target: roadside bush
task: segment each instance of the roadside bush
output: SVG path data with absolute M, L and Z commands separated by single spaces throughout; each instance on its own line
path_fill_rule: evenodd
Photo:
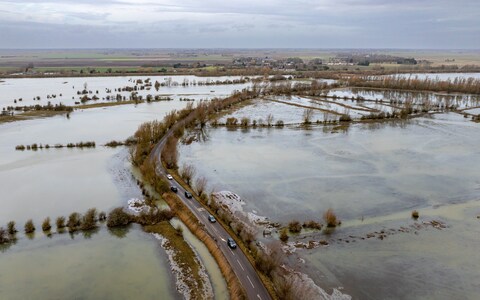
M 336 227 L 338 224 L 337 217 L 331 208 L 324 213 L 323 217 L 327 225 L 327 227 Z
M 65 217 L 61 216 L 56 218 L 56 224 L 57 230 L 61 230 L 61 229 L 65 228 Z
M 278 250 L 272 250 L 268 255 L 262 252 L 259 252 L 255 259 L 255 264 L 259 270 L 271 278 L 273 273 L 279 266 L 279 262 L 280 258 Z
M 47 218 L 45 218 L 42 224 L 42 229 L 44 232 L 49 231 L 50 231 L 51 228 L 50 219 L 48 216 Z
M 293 220 L 288 224 L 288 228 L 291 233 L 300 233 L 302 228 L 301 224 L 297 220 Z
M 107 221 L 107 227 L 111 227 L 124 226 L 129 224 L 132 220 L 132 216 L 124 211 L 122 207 L 118 207 L 114 209 L 108 214 Z
M 159 210 L 156 208 L 150 208 L 148 212 L 143 211 L 137 216 L 135 216 L 135 222 L 140 224 L 143 225 L 153 225 L 159 223 L 163 221 L 167 221 L 173 218 L 174 214 L 171 210 L 167 209 Z
M 278 120 L 276 123 L 276 126 L 279 127 L 283 127 L 284 126 L 284 122 L 282 120 Z
M 30 219 L 25 223 L 24 230 L 26 234 L 33 233 L 35 231 L 35 227 L 33 223 L 32 219 Z
M 16 223 L 14 221 L 10 221 L 7 225 L 7 230 L 10 235 L 14 235 L 17 231 L 15 227 Z
M 179 224 L 176 228 L 176 234 L 179 236 L 183 236 L 183 229 Z

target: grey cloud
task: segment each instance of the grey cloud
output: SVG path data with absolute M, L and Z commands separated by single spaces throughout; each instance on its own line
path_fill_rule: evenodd
M 82 47 L 95 43 L 95 47 L 193 47 L 292 47 L 318 47 L 441 48 L 480 48 L 479 30 L 480 0 L 405 0 L 401 1 L 381 0 L 263 0 L 226 1 L 212 0 L 157 1 L 127 0 L 85 0 L 81 1 L 67 0 L 28 0 L 21 3 L 29 3 L 18 8 L 18 1 L 0 0 L 0 29 L 2 33 L 0 48 L 33 47 Z M 48 10 L 49 5 L 54 5 L 56 18 L 50 18 Z M 35 16 L 35 23 L 29 19 L 29 14 Z

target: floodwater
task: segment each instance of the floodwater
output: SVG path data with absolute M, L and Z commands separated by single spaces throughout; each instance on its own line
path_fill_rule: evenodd
M 471 78 L 480 79 L 480 73 L 408 73 L 404 74 L 396 74 L 392 76 L 398 76 L 415 78 L 416 77 L 419 79 L 424 79 L 426 78 L 438 80 L 448 80 L 452 81 L 456 78 Z
M 47 237 L 40 231 L 43 218 L 50 217 L 53 223 L 57 216 L 67 216 L 73 212 L 83 213 L 91 207 L 107 212 L 118 206 L 125 206 L 127 199 L 142 196 L 131 174 L 131 165 L 128 160 L 128 149 L 124 147 L 108 148 L 101 146 L 110 140 L 124 140 L 133 134 L 141 123 L 161 118 L 173 109 L 182 109 L 187 102 L 178 100 L 180 92 L 190 94 L 189 98 L 205 98 L 198 86 L 173 88 L 177 89 L 173 101 L 80 110 L 71 113 L 69 119 L 63 116 L 0 124 L 0 187 L 2 191 L 0 217 L 0 226 L 5 227 L 7 222 L 14 220 L 19 231 L 17 243 L 3 248 L 0 254 L 0 294 L 9 299 L 49 298 L 54 299 L 70 298 L 93 299 L 152 299 L 162 295 L 162 299 L 179 298 L 173 278 L 170 274 L 168 259 L 164 251 L 153 236 L 144 234 L 140 227 L 134 226 L 126 233 L 111 234 L 104 226 L 89 238 L 84 238 L 82 232 L 71 239 L 69 234 L 54 234 L 52 238 Z M 217 267 L 208 253 L 197 247 L 197 251 L 213 283 L 215 295 L 222 299 L 226 292 L 226 284 Z M 15 151 L 15 145 L 39 144 L 74 143 L 81 141 L 95 141 L 97 147 L 93 149 L 46 149 L 35 151 Z M 236 85 L 207 86 L 212 96 L 223 96 L 232 92 Z M 38 229 L 33 237 L 26 237 L 23 233 L 23 223 L 31 218 Z M 122 78 L 87 78 L 89 83 L 99 81 L 115 82 L 115 87 Z M 31 87 L 41 86 L 53 79 L 29 79 Z M 15 90 L 21 94 L 29 89 L 18 83 Z M 2 94 L 1 102 L 11 96 Z M 47 86 L 46 94 L 52 93 Z M 64 79 L 55 79 L 60 82 Z
M 353 124 L 344 132 L 336 132 L 334 127 L 314 127 L 310 130 L 284 128 L 239 130 L 221 128 L 208 131 L 208 140 L 203 143 L 195 143 L 180 148 L 182 162 L 195 164 L 199 174 L 207 176 L 212 187 L 218 190 L 225 189 L 237 192 L 247 201 L 247 208 L 257 211 L 277 220 L 283 220 L 295 217 L 312 218 L 320 216 L 330 206 L 344 219 L 359 218 L 363 216 L 375 216 L 400 210 L 464 201 L 480 197 L 480 175 L 477 169 L 480 159 L 478 144 L 480 137 L 477 124 L 464 119 L 461 115 L 452 115 L 452 119 L 417 119 L 407 122 L 397 121 L 380 124 Z
M 293 126 L 282 128 L 234 129 L 220 128 L 207 130 L 208 140 L 180 146 L 180 161 L 195 165 L 198 174 L 208 178 L 210 188 L 217 190 L 230 190 L 240 195 L 246 202 L 245 211 L 252 211 L 284 224 L 293 219 L 322 221 L 322 214 L 331 207 L 342 221 L 342 225 L 331 233 L 308 234 L 302 241 L 315 240 L 328 240 L 330 245 L 308 250 L 297 250 L 291 261 L 324 289 L 341 288 L 343 292 L 360 299 L 475 299 L 480 291 L 479 222 L 476 215 L 480 215 L 480 158 L 478 125 L 458 114 L 450 113 L 403 121 L 351 125 L 347 127 L 313 126 L 307 131 Z M 340 242 L 351 235 L 362 236 L 372 232 L 414 226 L 409 214 L 415 209 L 420 212 L 420 223 L 435 220 L 445 223 L 447 228 L 438 229 L 431 226 L 392 235 L 382 240 L 377 238 Z
M 49 101 L 53 104 L 61 103 L 73 106 L 83 96 L 76 93 L 83 90 L 86 84 L 87 90 L 92 91 L 88 96 L 91 98 L 95 95 L 100 99 L 96 102 L 106 102 L 102 98 L 119 94 L 128 98 L 131 93 L 126 91 L 120 92 L 115 90 L 126 86 L 133 87 L 136 85 L 135 81 L 139 79 L 143 81 L 149 78 L 154 85 L 156 81 L 164 84 L 171 82 L 170 86 L 161 86 L 158 91 L 153 86 L 149 89 L 138 90 L 138 95 L 145 98 L 147 94 L 169 96 L 176 100 L 183 98 L 188 98 L 197 100 L 202 99 L 209 99 L 213 97 L 223 97 L 228 95 L 235 89 L 240 90 L 250 85 L 250 83 L 240 84 L 218 85 L 193 85 L 186 87 L 180 85 L 186 80 L 190 83 L 207 82 L 239 79 L 242 77 L 208 77 L 186 76 L 129 76 L 127 77 L 96 77 L 30 78 L 24 78 L 2 79 L 0 82 L 0 108 L 8 106 L 41 105 L 46 105 Z M 57 96 L 54 98 L 46 98 L 53 95 Z M 40 96 L 40 101 L 33 99 Z M 107 93 L 107 89 L 111 89 L 111 93 Z M 93 103 L 96 101 L 90 101 L 87 103 Z M 17 103 L 13 102 L 17 99 Z
M 35 242 L 22 238 L 8 249 L 4 249 L 0 255 L 0 291 L 2 299 L 154 299 L 161 295 L 163 299 L 179 299 L 180 295 L 175 291 L 168 265 L 168 261 L 156 239 L 135 226 L 129 228 L 110 231 L 104 227 L 85 238 L 82 233 L 75 234 L 72 239 L 69 233 L 57 234 L 50 238 L 37 231 Z

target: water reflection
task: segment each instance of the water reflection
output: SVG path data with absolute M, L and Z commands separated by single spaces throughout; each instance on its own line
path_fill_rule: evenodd
M 53 235 L 52 239 L 40 234 L 35 240 L 21 239 L 9 244 L 0 245 L 1 257 L 0 287 L 2 299 L 156 299 L 160 294 L 162 299 L 175 299 L 180 297 L 175 290 L 170 273 L 166 256 L 162 249 L 152 235 L 144 233 L 139 227 L 120 228 L 111 231 L 102 226 L 96 230 L 88 233 L 78 233 L 76 239 L 71 239 L 69 235 Z
M 116 227 L 112 228 L 108 228 L 108 232 L 113 236 L 121 239 L 125 238 L 130 230 L 131 225 L 127 225 L 127 226 Z

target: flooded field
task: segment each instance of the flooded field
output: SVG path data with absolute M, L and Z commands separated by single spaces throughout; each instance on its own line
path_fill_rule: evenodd
M 218 85 L 212 83 L 217 82 L 224 82 L 228 80 L 238 80 L 242 77 L 208 77 L 186 76 L 133 76 L 129 77 L 85 77 L 43 78 L 3 79 L 0 83 L 0 109 L 7 106 L 39 105 L 46 105 L 49 101 L 53 104 L 62 103 L 73 107 L 85 95 L 77 93 L 87 89 L 87 94 L 90 98 L 94 96 L 99 97 L 97 101 L 92 100 L 87 103 L 98 102 L 107 102 L 106 96 L 115 98 L 117 94 L 128 99 L 132 92 L 117 90 L 125 87 L 138 88 L 133 91 L 145 99 L 148 94 L 169 97 L 175 100 L 182 98 L 195 99 L 195 100 L 226 96 L 236 89 L 241 90 L 250 83 Z M 150 87 L 145 84 L 146 79 L 150 79 Z M 154 83 L 158 81 L 160 85 L 157 90 Z M 142 84 L 137 84 L 138 80 L 142 80 Z M 182 86 L 188 82 L 188 86 Z M 142 90 L 140 86 L 146 87 Z
M 311 276 L 318 285 L 325 289 L 342 288 L 345 293 L 361 299 L 448 299 L 457 298 L 474 299 L 480 290 L 480 260 L 476 250 L 480 245 L 478 240 L 480 207 L 480 174 L 477 167 L 480 163 L 478 124 L 469 121 L 459 114 L 450 113 L 403 121 L 351 125 L 338 129 L 333 126 L 313 126 L 307 130 L 298 127 L 244 129 L 218 128 L 207 131 L 208 140 L 181 146 L 181 161 L 196 166 L 197 174 L 208 178 L 210 187 L 217 191 L 228 190 L 238 194 L 246 201 L 245 210 L 268 217 L 273 221 L 285 224 L 294 219 L 304 221 L 312 219 L 322 222 L 322 214 L 331 207 L 342 221 L 342 225 L 331 233 L 303 233 L 296 238 L 302 242 L 326 240 L 329 245 L 294 251 L 290 258 L 291 263 Z M 284 105 L 283 117 L 300 115 L 292 106 Z M 382 230 L 396 232 L 382 237 L 364 238 L 370 233 Z M 416 223 L 410 216 L 413 209 L 420 211 L 420 218 Z M 431 221 L 440 221 L 446 228 L 437 228 L 429 225 Z M 248 115 L 249 106 L 234 113 Z M 260 108 L 269 103 L 260 101 L 253 105 Z M 257 116 L 262 116 L 272 111 L 268 108 Z M 283 104 L 273 103 L 272 107 Z
M 67 233 L 48 238 L 43 233 L 37 232 L 35 241 L 21 239 L 7 250 L 1 248 L 0 259 L 0 289 L 3 299 L 152 299 L 161 294 L 164 299 L 179 299 L 172 281 L 168 266 L 168 262 L 156 240 L 150 234 L 144 233 L 138 228 L 133 228 L 109 230 L 103 228 L 86 237 L 81 233 L 72 236 Z
M 480 73 L 409 73 L 405 74 L 398 74 L 394 76 L 410 77 L 413 78 L 417 77 L 419 79 L 424 79 L 426 78 L 438 80 L 453 80 L 456 78 L 470 78 L 468 77 L 479 79 L 480 77 Z
M 0 124 L 0 179 L 2 191 L 0 217 L 0 226 L 4 227 L 8 221 L 15 220 L 18 231 L 16 244 L 2 248 L 0 255 L 0 269 L 13 271 L 0 273 L 0 291 L 9 299 L 31 299 L 35 297 L 56 299 L 65 298 L 97 299 L 102 298 L 129 299 L 151 299 L 161 295 L 166 299 L 181 298 L 175 290 L 175 281 L 171 275 L 168 259 L 159 242 L 151 235 L 143 233 L 140 227 L 134 226 L 125 232 L 111 232 L 103 226 L 86 239 L 81 233 L 71 237 L 68 233 L 46 237 L 39 226 L 45 217 L 49 217 L 54 221 L 57 216 L 67 216 L 73 212 L 83 213 L 91 207 L 107 212 L 116 206 L 125 206 L 128 199 L 142 196 L 132 177 L 128 151 L 126 147 L 108 148 L 102 145 L 112 140 L 124 140 L 133 134 L 142 122 L 163 118 L 168 111 L 184 108 L 187 102 L 179 100 L 180 92 L 190 94 L 189 98 L 206 98 L 207 89 L 210 96 L 223 96 L 231 93 L 237 85 L 223 85 L 218 87 L 175 87 L 173 101 L 80 110 L 72 112 L 69 119 L 63 116 Z M 226 284 L 208 252 L 192 236 L 186 235 L 187 242 L 193 245 L 201 260 L 209 263 L 205 265 L 216 295 L 219 299 L 226 296 Z M 51 145 L 81 142 L 94 140 L 96 147 L 92 149 L 44 149 L 36 151 L 15 151 L 16 145 L 38 143 Z M 16 79 L 16 93 L 21 95 L 27 91 L 35 94 L 45 83 L 62 84 L 62 79 Z M 65 80 L 86 80 L 93 85 L 117 85 L 122 78 L 104 78 L 72 79 Z M 33 237 L 26 237 L 23 232 L 23 225 L 30 217 L 38 229 Z M 10 94 L 2 94 L 0 101 L 9 101 Z M 21 80 L 32 81 L 26 85 L 33 90 L 26 89 Z M 47 88 L 44 93 L 50 93 Z

